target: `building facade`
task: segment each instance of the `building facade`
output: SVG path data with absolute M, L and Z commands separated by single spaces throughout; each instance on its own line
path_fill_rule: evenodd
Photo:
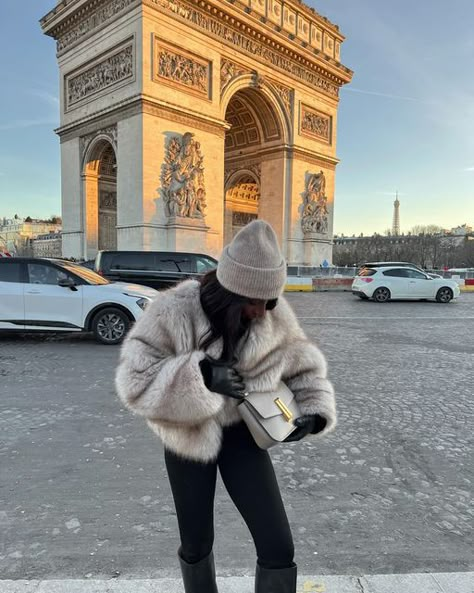
M 336 157 L 337 117 L 340 87 L 350 81 L 353 73 L 340 62 L 343 38 L 337 26 L 296 0 L 62 0 L 40 21 L 44 32 L 56 39 L 61 86 L 60 128 L 62 180 L 63 256 L 91 259 L 99 249 L 147 249 L 199 251 L 217 256 L 239 228 L 257 216 L 270 222 L 275 228 L 289 263 L 319 265 L 323 260 L 331 261 Z
M 0 225 L 0 250 L 6 251 L 14 255 L 32 255 L 32 240 L 43 234 L 56 233 L 61 231 L 61 224 L 46 221 L 32 220 L 28 222 L 19 218 L 13 219 L 4 219 Z

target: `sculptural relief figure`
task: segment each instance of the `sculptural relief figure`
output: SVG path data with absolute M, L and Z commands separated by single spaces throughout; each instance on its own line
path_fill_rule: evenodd
M 206 207 L 204 178 L 203 157 L 200 150 L 200 143 L 194 140 L 194 134 L 187 132 L 180 138 L 176 136 L 171 139 L 168 148 L 162 175 L 163 194 L 168 216 L 175 217 L 202 218 Z
M 307 181 L 307 186 L 304 195 L 304 205 L 302 217 L 302 228 L 304 233 L 311 233 L 326 234 L 328 231 L 328 215 L 327 198 L 325 194 L 326 186 L 326 182 L 323 170 L 319 173 L 310 175 Z

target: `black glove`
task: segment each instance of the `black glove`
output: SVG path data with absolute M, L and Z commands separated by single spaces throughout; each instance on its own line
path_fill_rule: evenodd
M 317 415 L 305 415 L 298 418 L 294 421 L 294 424 L 297 428 L 286 438 L 284 442 L 293 442 L 301 440 L 309 434 L 315 434 L 322 431 L 325 427 L 327 423 L 326 419 L 316 414 Z
M 206 387 L 211 391 L 215 392 L 240 400 L 244 399 L 245 395 L 245 385 L 241 376 L 230 364 L 217 361 L 207 355 L 200 363 L 200 367 Z

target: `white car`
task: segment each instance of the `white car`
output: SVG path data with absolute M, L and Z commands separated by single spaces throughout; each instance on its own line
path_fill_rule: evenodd
M 154 289 L 136 284 L 112 283 L 87 268 L 62 260 L 35 258 L 1 258 L 0 263 L 0 331 L 8 330 L 17 331 L 92 332 L 98 341 L 105 344 L 117 344 L 121 342 L 131 324 L 142 314 L 144 309 L 159 292 Z
M 393 299 L 427 300 L 432 299 L 442 303 L 448 303 L 453 299 L 458 297 L 460 293 L 459 285 L 454 281 L 442 278 L 434 278 L 429 275 L 414 268 L 396 266 L 392 267 L 368 268 L 361 269 L 351 285 L 353 294 L 363 299 L 372 299 L 381 303 Z

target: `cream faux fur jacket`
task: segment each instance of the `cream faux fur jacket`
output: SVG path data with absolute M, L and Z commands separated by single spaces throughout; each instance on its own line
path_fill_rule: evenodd
M 166 447 L 185 458 L 203 461 L 213 461 L 219 453 L 222 436 L 222 427 L 236 423 L 240 418 L 236 400 L 208 390 L 204 384 L 199 364 L 206 354 L 197 345 L 210 326 L 200 303 L 200 284 L 194 280 L 188 280 L 158 295 L 131 330 L 123 344 L 116 376 L 116 387 L 121 401 L 135 413 L 146 418 L 149 425 L 159 436 Z M 235 368 L 242 375 L 248 392 L 272 391 L 282 379 L 293 392 L 303 414 L 318 414 L 326 418 L 327 424 L 323 434 L 334 429 L 336 422 L 335 398 L 332 386 L 326 377 L 327 364 L 320 350 L 307 339 L 287 301 L 281 296 L 276 307 L 267 313 L 264 319 L 253 322 L 248 339 L 239 353 L 239 361 Z M 205 351 L 211 356 L 219 358 L 223 342 L 218 341 Z

